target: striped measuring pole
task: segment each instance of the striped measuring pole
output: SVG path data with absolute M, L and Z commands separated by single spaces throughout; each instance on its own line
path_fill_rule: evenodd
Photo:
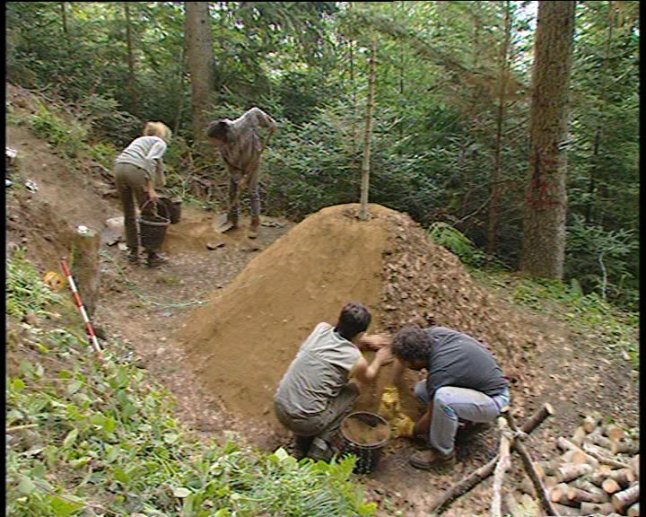
M 77 308 L 81 314 L 86 326 L 87 331 L 91 342 L 97 352 L 101 355 L 102 350 L 97 339 L 92 325 L 82 301 L 71 273 L 66 260 L 61 258 L 61 267 L 72 291 Z

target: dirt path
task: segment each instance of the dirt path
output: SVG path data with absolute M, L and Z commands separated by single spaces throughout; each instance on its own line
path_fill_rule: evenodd
M 258 244 L 258 251 L 244 236 L 244 228 L 221 238 L 211 230 L 212 214 L 196 209 L 185 209 L 182 223 L 171 228 L 167 247 L 170 263 L 157 270 L 130 266 L 125 262 L 125 254 L 116 247 L 103 247 L 101 260 L 102 288 L 95 321 L 109 335 L 116 336 L 132 343 L 139 357 L 135 357 L 178 401 L 177 414 L 185 424 L 206 436 L 222 437 L 232 432 L 241 440 L 268 450 L 289 443 L 287 432 L 269 431 L 252 418 L 244 420 L 226 412 L 218 399 L 206 390 L 188 368 L 184 351 L 171 338 L 182 325 L 188 312 L 212 293 L 228 285 L 256 254 L 286 233 L 292 225 L 285 221 L 266 218 Z M 601 343 L 564 331 L 568 344 L 551 347 L 539 356 L 536 364 L 526 365 L 537 372 L 535 386 L 518 386 L 513 389 L 526 390 L 525 415 L 547 400 L 555 406 L 558 414 L 535 433 L 527 445 L 536 459 L 553 456 L 555 437 L 572 432 L 583 415 L 594 409 L 620 422 L 634 426 L 638 418 L 638 392 L 634 374 L 622 358 L 608 354 Z M 116 200 L 103 199 L 87 180 L 78 177 L 41 141 L 22 128 L 9 127 L 7 145 L 17 148 L 23 156 L 22 173 L 42 185 L 37 193 L 13 192 L 7 202 L 8 219 L 7 240 L 26 245 L 31 258 L 44 270 L 56 268 L 56 260 L 66 249 L 64 234 L 78 224 L 100 225 L 106 219 L 120 215 Z M 371 476 L 360 476 L 368 489 L 368 497 L 378 501 L 390 499 L 392 503 L 382 503 L 380 515 L 424 515 L 432 499 L 496 454 L 497 437 L 493 427 L 459 437 L 457 467 L 449 473 L 426 472 L 415 470 L 407 464 L 407 457 L 415 448 L 405 440 L 394 441 L 387 447 L 379 469 Z M 461 516 L 487 514 L 492 480 L 488 480 L 455 503 L 445 515 Z M 210 252 L 205 245 L 220 243 Z M 556 326 L 557 322 L 546 320 L 545 325 Z

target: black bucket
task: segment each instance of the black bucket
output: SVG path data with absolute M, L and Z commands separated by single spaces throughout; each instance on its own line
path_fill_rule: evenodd
M 150 201 L 148 199 L 141 208 L 141 214 L 139 219 L 139 223 L 141 240 L 141 246 L 148 251 L 159 251 L 164 240 L 167 228 L 170 224 L 170 220 L 168 216 L 168 210 L 164 202 L 154 203 L 152 210 L 144 210 Z M 167 215 L 159 215 L 157 210 L 160 206 Z
M 181 209 L 182 201 L 180 197 L 176 196 L 171 198 L 164 196 L 160 196 L 159 200 L 164 204 L 167 210 L 168 216 L 170 220 L 170 224 L 176 224 L 180 222 L 181 218 Z
M 390 438 L 390 426 L 384 418 L 376 414 L 367 412 L 354 412 L 347 416 L 343 421 L 340 428 L 341 440 L 341 456 L 346 456 L 349 454 L 354 454 L 357 458 L 353 471 L 359 474 L 367 474 L 373 471 L 377 466 L 384 447 L 388 442 Z M 356 429 L 354 429 L 357 425 L 363 427 L 369 431 L 374 429 L 374 436 L 367 439 L 360 439 L 356 434 Z

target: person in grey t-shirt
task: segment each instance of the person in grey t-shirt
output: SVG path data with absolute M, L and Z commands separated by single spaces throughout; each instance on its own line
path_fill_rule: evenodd
M 239 214 L 239 197 L 242 185 L 246 184 L 250 194 L 251 214 L 251 223 L 249 229 L 248 238 L 257 238 L 260 221 L 260 201 L 258 187 L 258 178 L 262 153 L 272 135 L 276 129 L 276 122 L 267 114 L 257 107 L 253 107 L 235 120 L 224 119 L 211 122 L 208 127 L 206 133 L 210 141 L 218 147 L 229 172 L 229 204 L 227 220 L 230 224 L 229 229 L 236 228 L 238 224 Z M 267 131 L 266 138 L 261 134 L 263 130 Z
M 158 199 L 155 189 L 164 186 L 165 181 L 164 172 L 163 156 L 171 139 L 171 131 L 166 125 L 160 122 L 148 122 L 144 128 L 143 136 L 136 138 L 115 158 L 114 173 L 116 185 L 122 203 L 126 236 L 126 241 L 129 251 L 128 261 L 136 265 L 139 261 L 139 243 L 140 239 L 136 216 L 136 207 L 142 208 L 142 213 L 149 213 Z M 159 250 L 147 249 L 147 263 L 149 267 L 155 267 L 165 262 L 165 258 L 158 254 Z
M 493 422 L 510 401 L 508 383 L 495 359 L 482 343 L 468 335 L 445 327 L 435 326 L 426 329 L 411 324 L 403 326 L 393 338 L 392 352 L 399 363 L 400 372 L 405 368 L 417 370 L 428 369 L 428 378 L 415 386 L 415 395 L 427 407 L 425 412 L 415 425 L 414 434 L 426 436 L 431 449 L 414 454 L 409 461 L 415 468 L 428 469 L 434 464 L 452 464 L 455 459 L 454 443 L 459 419 L 471 422 Z
M 380 335 L 364 336 L 358 339 L 360 345 L 378 350 L 370 365 L 362 355 L 358 346 L 351 342 L 367 329 L 371 319 L 368 309 L 360 303 L 351 302 L 344 306 L 335 327 L 325 322 L 319 323 L 303 343 L 280 383 L 274 397 L 274 405 L 276 416 L 281 423 L 295 434 L 297 455 L 318 459 L 329 460 L 333 453 L 333 444 L 343 418 L 350 412 L 359 392 L 353 378 L 362 383 L 371 382 L 376 376 L 381 366 L 392 359 L 388 339 Z

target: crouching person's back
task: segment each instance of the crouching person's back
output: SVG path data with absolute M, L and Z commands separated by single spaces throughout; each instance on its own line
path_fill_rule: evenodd
M 296 455 L 327 460 L 335 453 L 333 446 L 342 420 L 350 413 L 359 393 L 358 385 L 350 378 L 356 376 L 359 381 L 370 381 L 375 377 L 379 367 L 388 356 L 389 348 L 379 352 L 369 367 L 357 346 L 352 341 L 367 329 L 371 319 L 370 312 L 360 303 L 350 303 L 343 307 L 336 327 L 324 322 L 319 323 L 303 343 L 280 383 L 274 397 L 275 412 L 279 422 L 295 434 Z

